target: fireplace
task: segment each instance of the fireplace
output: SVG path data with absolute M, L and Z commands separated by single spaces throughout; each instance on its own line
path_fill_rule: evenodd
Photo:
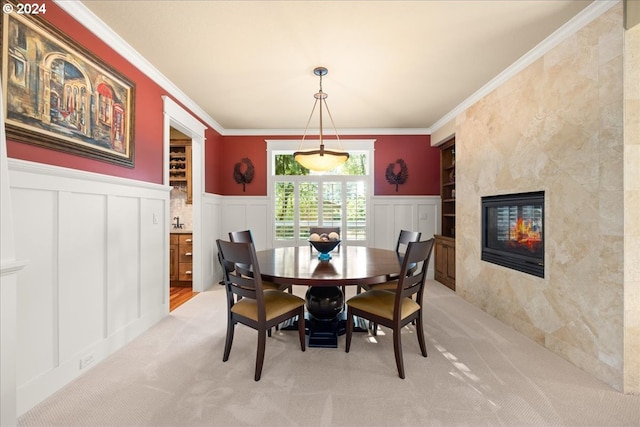
M 544 277 L 544 191 L 536 192 L 482 197 L 482 248 L 481 259 L 486 261 L 540 277 Z

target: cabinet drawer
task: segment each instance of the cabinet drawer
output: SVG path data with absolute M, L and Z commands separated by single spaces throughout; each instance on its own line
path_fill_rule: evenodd
M 192 234 L 180 234 L 178 235 L 179 239 L 179 242 L 181 246 L 184 245 L 192 245 Z
M 180 249 L 179 258 L 179 262 L 182 263 L 191 263 L 193 258 L 191 250 L 191 248 L 183 248 L 181 245 Z
M 182 261 L 179 265 L 179 269 L 178 280 L 183 281 L 191 281 L 192 279 L 192 263 L 188 262 L 182 263 Z

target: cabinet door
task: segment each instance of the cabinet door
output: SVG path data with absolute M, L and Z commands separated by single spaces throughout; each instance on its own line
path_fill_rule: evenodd
M 178 245 L 172 244 L 170 247 L 170 280 L 173 281 L 178 280 L 179 262 L 179 252 Z
M 455 247 L 446 245 L 446 250 L 447 253 L 446 258 L 447 262 L 446 269 L 446 274 L 448 279 L 454 281 L 456 276 L 455 273 Z
M 446 253 L 444 245 L 439 241 L 435 241 L 435 271 L 436 279 L 438 280 L 441 278 L 446 277 L 447 268 L 447 264 Z

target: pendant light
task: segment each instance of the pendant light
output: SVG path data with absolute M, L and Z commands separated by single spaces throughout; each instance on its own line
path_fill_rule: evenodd
M 326 102 L 327 94 L 322 91 L 322 77 L 329 73 L 326 67 L 318 67 L 314 69 L 314 74 L 320 78 L 319 92 L 314 95 L 315 101 L 305 129 L 303 137 L 300 145 L 298 151 L 294 152 L 294 159 L 301 165 L 309 170 L 318 171 L 326 171 L 331 170 L 339 166 L 348 160 L 349 154 L 341 149 L 340 139 L 338 134 L 330 112 Z M 309 126 L 315 110 L 319 103 L 319 149 L 314 149 L 302 150 Z M 326 109 L 335 133 L 337 142 L 339 146 L 340 150 L 331 150 L 325 149 L 323 137 L 323 104 Z

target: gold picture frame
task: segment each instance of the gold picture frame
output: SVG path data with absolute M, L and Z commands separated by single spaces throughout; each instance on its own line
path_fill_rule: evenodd
M 135 84 L 93 54 L 37 15 L 17 14 L 14 9 L 13 13 L 4 13 L 1 22 L 2 84 L 6 133 L 8 139 L 36 145 L 129 167 L 134 167 L 134 122 Z

